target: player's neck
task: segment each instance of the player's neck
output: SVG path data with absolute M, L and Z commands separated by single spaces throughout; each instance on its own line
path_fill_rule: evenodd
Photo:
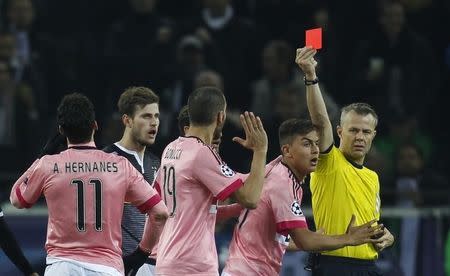
M 128 135 L 124 135 L 120 141 L 118 142 L 120 145 L 128 150 L 134 151 L 142 158 L 146 148 L 147 147 L 143 145 L 130 138 Z
M 188 130 L 185 134 L 186 137 L 191 136 L 192 136 L 196 137 L 200 139 L 206 144 L 210 145 L 212 142 L 215 126 L 206 126 L 208 127 L 200 126 L 190 126 Z
M 299 182 L 303 181 L 307 174 L 299 172 L 295 167 L 290 161 L 290 160 L 284 157 L 283 157 L 281 161 L 282 163 L 290 169 L 297 179 Z

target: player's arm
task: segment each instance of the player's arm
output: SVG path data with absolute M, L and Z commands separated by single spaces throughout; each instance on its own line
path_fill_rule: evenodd
M 236 203 L 232 204 L 226 205 L 219 205 L 217 211 L 216 220 L 220 222 L 231 218 L 239 217 L 240 214 L 243 209 L 243 208 L 240 204 Z
M 38 274 L 33 274 L 33 270 L 30 264 L 24 255 L 15 238 L 8 226 L 4 218 L 1 214 L 1 208 L 0 210 L 0 246 L 11 261 L 15 264 L 17 268 L 21 270 L 24 275 L 36 275 Z
M 127 179 L 129 180 L 125 201 L 129 202 L 137 207 L 141 213 L 145 213 L 148 214 L 145 225 L 143 235 L 139 244 L 135 251 L 129 255 L 123 257 L 125 271 L 125 275 L 133 274 L 145 263 L 153 248 L 158 242 L 168 216 L 168 211 L 157 191 L 146 182 L 141 173 L 136 170 L 125 158 L 124 162 L 129 171 Z
M 140 248 L 150 253 L 153 248 L 158 242 L 163 229 L 167 219 L 169 215 L 167 208 L 163 201 L 160 201 L 147 212 L 148 216 L 145 224 L 143 236 L 139 245 Z
M 319 128 L 319 144 L 320 152 L 323 152 L 330 148 L 333 143 L 333 130 L 321 92 L 321 91 L 317 82 L 316 84 L 306 85 L 306 92 L 307 104 L 312 122 Z M 317 51 L 309 47 L 297 49 L 295 61 L 303 72 L 307 81 L 312 81 L 317 79 L 315 67 L 318 63 L 313 59 Z
M 151 253 L 153 248 L 158 242 L 161 234 L 163 230 L 165 224 L 168 217 L 168 211 L 166 205 L 160 200 L 159 195 L 155 195 L 159 198 L 159 202 L 146 211 L 148 215 L 144 228 L 143 235 L 139 244 L 135 251 L 129 255 L 123 257 L 124 266 L 125 270 L 125 275 L 134 275 L 139 269 L 146 261 Z M 137 208 L 142 211 L 145 205 L 149 206 L 148 205 L 148 201 Z
M 157 242 L 162 231 L 164 225 L 168 217 L 168 211 L 166 206 L 163 202 L 158 192 L 153 188 L 149 184 L 143 177 L 141 173 L 136 170 L 126 159 L 123 160 L 128 170 L 129 170 L 128 175 L 129 185 L 127 191 L 125 200 L 138 208 L 140 212 L 148 214 L 144 230 L 143 236 L 139 245 L 140 248 L 150 253 Z
M 27 170 L 24 174 L 20 176 L 13 186 L 10 195 L 10 201 L 13 206 L 19 209 L 30 208 L 39 197 L 41 194 L 41 189 L 44 182 L 44 176 L 41 169 L 39 169 L 42 162 L 38 158 Z
M 301 250 L 298 246 L 297 248 L 296 242 L 295 244 L 294 239 L 291 238 L 289 242 L 289 244 L 287 248 L 286 249 L 286 250 L 291 251 L 296 251 Z M 320 234 L 322 235 L 324 234 L 324 230 L 322 229 L 320 229 L 315 232 L 316 234 Z
M 255 209 L 260 198 L 264 180 L 265 167 L 268 141 L 267 140 L 267 136 L 260 118 L 256 116 L 251 112 L 246 112 L 240 116 L 241 123 L 245 132 L 246 138 L 245 140 L 234 136 L 233 141 L 237 142 L 244 147 L 253 151 L 253 156 L 251 164 L 251 169 L 249 174 L 243 185 L 233 193 L 236 199 L 243 207 L 250 209 Z
M 295 228 L 290 230 L 289 233 L 295 244 L 300 249 L 306 251 L 314 251 L 312 252 L 335 250 L 347 246 L 355 246 L 376 241 L 370 237 L 382 233 L 382 225 L 371 226 L 376 222 L 374 220 L 359 226 L 354 226 L 355 218 L 353 215 L 346 233 L 341 235 L 324 235 L 318 232 L 313 232 L 306 228 Z

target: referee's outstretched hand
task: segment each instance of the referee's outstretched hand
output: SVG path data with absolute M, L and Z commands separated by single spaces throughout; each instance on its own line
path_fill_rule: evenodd
M 244 147 L 253 151 L 263 151 L 267 152 L 268 143 L 268 139 L 260 117 L 254 115 L 253 112 L 247 112 L 247 111 L 240 115 L 240 120 L 245 133 L 245 140 L 239 137 L 234 137 L 232 141 L 239 143 Z
M 66 149 L 67 149 L 67 142 L 66 137 L 58 132 L 50 138 L 46 143 L 39 155 L 38 158 L 40 158 L 45 155 L 49 155 L 56 154 Z
M 372 226 L 376 223 L 375 219 L 368 222 L 359 226 L 355 226 L 356 217 L 353 214 L 347 228 L 346 234 L 349 240 L 349 245 L 355 246 L 376 241 L 373 237 L 383 233 L 383 228 L 384 228 L 383 224 L 379 224 Z

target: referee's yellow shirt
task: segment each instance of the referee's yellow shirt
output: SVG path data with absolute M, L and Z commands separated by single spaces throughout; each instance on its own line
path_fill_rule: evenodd
M 329 151 L 320 155 L 318 165 L 316 171 L 311 174 L 311 179 L 312 205 L 314 218 L 317 229 L 324 228 L 327 235 L 336 235 L 345 233 L 352 214 L 356 216 L 356 225 L 361 225 L 373 219 L 379 219 L 380 213 L 379 183 L 378 176 L 375 172 L 367 168 L 348 161 L 338 148 L 333 145 Z M 323 252 L 322 255 L 327 255 L 372 260 L 377 258 L 378 254 L 371 244 L 365 244 L 358 246 L 348 246 L 338 250 Z

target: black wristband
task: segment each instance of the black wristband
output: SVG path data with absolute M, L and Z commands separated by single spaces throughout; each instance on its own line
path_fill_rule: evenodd
M 317 84 L 319 81 L 320 80 L 316 77 L 315 79 L 311 80 L 307 80 L 305 76 L 304 78 L 304 83 L 306 86 L 311 85 Z

